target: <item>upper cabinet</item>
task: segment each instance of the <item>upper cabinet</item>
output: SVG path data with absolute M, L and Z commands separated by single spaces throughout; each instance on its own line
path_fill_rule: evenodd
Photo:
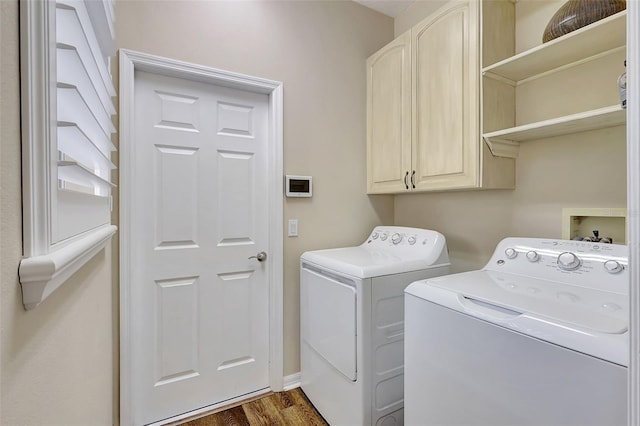
M 478 103 L 479 89 L 478 2 L 452 2 L 412 28 L 413 90 L 412 143 L 412 174 L 414 184 L 411 189 L 422 191 L 426 190 L 477 187 L 479 183 L 478 169 L 480 165 L 479 156 L 479 107 Z
M 494 158 L 481 141 L 480 102 L 480 18 L 479 3 L 475 1 L 452 1 L 369 58 L 367 62 L 367 167 L 368 193 L 401 193 L 409 191 L 435 191 L 471 188 L 514 188 L 514 160 L 504 158 Z
M 370 57 L 367 61 L 367 161 L 368 193 L 387 193 L 400 192 L 409 189 L 409 171 L 411 164 L 411 33 L 407 32 Z

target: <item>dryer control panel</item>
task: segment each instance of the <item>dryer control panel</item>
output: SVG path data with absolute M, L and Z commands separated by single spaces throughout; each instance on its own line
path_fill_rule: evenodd
M 421 250 L 420 247 L 431 248 L 435 247 L 439 242 L 444 241 L 444 236 L 440 233 L 436 231 L 418 228 L 391 226 L 376 226 L 373 230 L 363 245 L 374 247 L 412 247 L 416 250 Z
M 394 256 L 405 260 L 416 259 L 426 259 L 430 264 L 443 263 L 449 263 L 448 252 L 444 235 L 436 231 L 432 230 L 417 228 L 392 226 L 377 226 L 373 230 L 365 242 L 360 246 L 369 251 L 375 257 L 379 257 Z
M 577 241 L 530 238 L 506 238 L 499 243 L 492 257 L 484 269 L 522 275 L 535 278 L 561 282 L 578 286 L 624 294 L 628 294 L 629 277 L 628 268 L 628 249 L 626 245 L 606 244 Z

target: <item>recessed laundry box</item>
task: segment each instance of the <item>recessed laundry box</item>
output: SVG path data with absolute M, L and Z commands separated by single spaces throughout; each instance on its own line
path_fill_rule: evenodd
M 375 228 L 363 244 L 353 247 L 306 252 L 301 256 L 301 386 L 305 393 L 324 418 L 332 425 L 379 425 L 390 426 L 403 424 L 404 353 L 404 310 L 403 291 L 411 282 L 450 273 L 450 264 L 444 236 L 436 231 L 403 227 L 380 226 Z

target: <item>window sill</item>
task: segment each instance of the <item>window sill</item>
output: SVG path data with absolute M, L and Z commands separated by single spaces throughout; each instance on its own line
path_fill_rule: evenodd
M 112 225 L 106 225 L 87 233 L 81 238 L 59 249 L 48 254 L 26 258 L 21 261 L 19 269 L 20 282 L 22 287 L 23 303 L 27 310 L 33 309 L 37 306 L 85 264 L 107 244 L 118 228 Z

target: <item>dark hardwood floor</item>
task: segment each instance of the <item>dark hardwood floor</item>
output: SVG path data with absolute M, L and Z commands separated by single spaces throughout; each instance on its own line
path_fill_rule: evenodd
M 328 426 L 327 422 L 322 418 L 299 387 L 290 391 L 273 393 L 266 396 L 223 411 L 183 423 L 184 426 L 260 426 L 283 425 L 295 425 Z

